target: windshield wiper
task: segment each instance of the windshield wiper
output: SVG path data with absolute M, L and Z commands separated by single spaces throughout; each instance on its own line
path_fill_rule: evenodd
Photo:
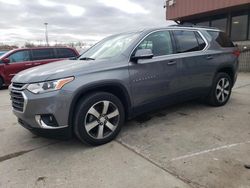
M 83 57 L 78 60 L 96 60 L 93 58 L 87 57 Z

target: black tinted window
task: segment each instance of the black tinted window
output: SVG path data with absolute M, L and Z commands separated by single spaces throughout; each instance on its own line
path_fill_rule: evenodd
M 227 27 L 226 29 L 227 25 L 227 18 L 220 18 L 222 19 L 218 19 L 212 20 L 211 25 L 211 26 L 219 29 L 223 31 L 226 31 Z
M 239 15 L 241 16 L 236 16 L 232 17 L 231 34 L 231 39 L 234 41 L 239 41 L 246 40 L 247 38 L 247 31 L 248 19 L 248 15 Z
M 24 51 L 19 51 L 14 53 L 8 57 L 10 61 L 10 63 L 20 62 L 29 61 L 30 61 L 30 55 L 28 50 L 22 50 Z
M 47 59 L 51 59 L 55 58 L 54 54 L 53 49 L 34 49 L 36 50 L 32 50 L 33 56 L 33 60 L 40 60 Z
M 169 31 L 160 31 L 149 35 L 149 36 L 144 39 L 142 43 L 138 46 L 137 50 L 140 49 L 151 49 L 154 55 L 155 56 L 159 56 L 171 54 L 173 53 L 173 49 L 171 40 L 171 36 Z
M 181 53 L 188 52 L 196 51 L 200 50 L 200 48 L 197 40 L 195 34 L 195 32 L 191 31 L 175 31 L 173 32 L 176 40 L 177 46 L 177 53 Z
M 210 24 L 209 21 L 203 21 L 205 22 L 200 22 L 196 23 L 196 25 L 201 26 L 205 26 L 209 27 Z
M 60 58 L 65 58 L 76 57 L 76 54 L 73 50 L 65 48 L 60 48 L 56 49 L 57 51 L 57 57 Z
M 197 41 L 198 39 L 199 49 L 202 50 L 206 47 L 206 43 L 200 35 L 201 34 L 196 33 Z
M 234 45 L 227 35 L 225 34 L 227 33 L 215 31 L 208 31 L 208 32 L 214 40 L 218 42 L 218 44 L 222 47 L 234 47 Z

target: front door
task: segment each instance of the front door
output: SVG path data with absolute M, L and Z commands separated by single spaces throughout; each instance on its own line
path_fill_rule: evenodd
M 145 38 L 139 45 L 132 54 L 132 57 L 138 49 L 151 49 L 153 53 L 154 57 L 151 59 L 142 59 L 135 62 L 130 61 L 129 69 L 131 89 L 133 97 L 133 103 L 135 107 L 143 106 L 145 104 L 158 101 L 166 97 L 166 95 L 171 95 L 175 93 L 178 87 L 178 77 L 179 61 L 174 54 L 174 49 L 172 43 L 172 39 L 171 35 L 169 31 L 156 31 Z
M 20 50 L 22 51 L 18 51 L 11 54 L 7 57 L 10 61 L 9 63 L 4 65 L 4 70 L 7 83 L 10 83 L 11 79 L 19 72 L 26 69 L 31 68 L 33 65 L 30 58 L 30 51 L 28 50 Z

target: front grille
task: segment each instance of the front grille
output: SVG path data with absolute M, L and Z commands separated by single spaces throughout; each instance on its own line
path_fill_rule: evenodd
M 17 111 L 23 112 L 24 106 L 24 98 L 22 93 L 14 90 L 11 90 L 10 93 L 12 104 L 13 109 Z
M 21 89 L 23 86 L 24 88 L 24 85 L 26 84 L 22 83 L 13 82 L 12 85 L 12 87 L 19 89 Z

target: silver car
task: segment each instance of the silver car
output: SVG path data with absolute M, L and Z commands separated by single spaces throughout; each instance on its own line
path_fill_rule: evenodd
M 41 66 L 29 69 L 19 73 L 13 78 L 10 89 L 13 111 L 18 118 L 19 123 L 30 131 L 40 135 L 67 138 L 75 135 L 82 141 L 94 145 L 104 144 L 115 138 L 119 132 L 125 120 L 166 105 L 197 98 L 203 98 L 210 104 L 214 106 L 221 106 L 227 103 L 230 97 L 232 88 L 237 78 L 238 61 L 239 51 L 225 34 L 218 29 L 197 27 L 170 26 L 165 28 L 156 28 L 133 32 L 129 32 L 111 36 L 101 41 L 85 52 L 77 60 L 70 60 Z

